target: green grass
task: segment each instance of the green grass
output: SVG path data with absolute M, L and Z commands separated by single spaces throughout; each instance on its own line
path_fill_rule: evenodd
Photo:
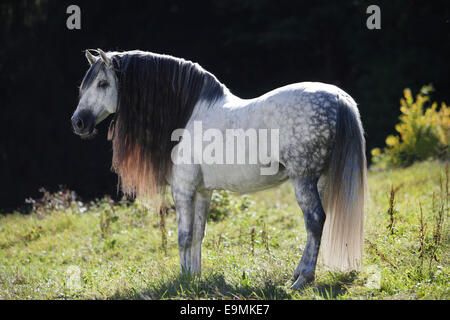
M 172 210 L 166 217 L 165 225 L 166 243 L 164 248 L 159 215 L 145 210 L 137 204 L 124 203 L 113 206 L 105 199 L 86 207 L 82 204 L 73 203 L 68 206 L 53 200 L 52 205 L 42 206 L 29 215 L 14 213 L 0 216 L 0 298 L 5 299 L 338 299 L 449 299 L 449 260 L 448 193 L 446 183 L 445 164 L 436 162 L 424 162 L 408 168 L 369 173 L 370 198 L 367 210 L 363 269 L 361 273 L 341 274 L 329 272 L 319 265 L 315 284 L 301 292 L 292 291 L 287 284 L 300 258 L 306 240 L 303 219 L 289 182 L 277 188 L 245 196 L 220 194 L 229 198 L 222 210 L 225 218 L 209 221 L 203 247 L 203 272 L 200 278 L 187 278 L 179 275 L 176 216 Z M 394 205 L 389 209 L 391 186 L 395 188 Z M 443 222 L 437 222 L 440 211 Z M 421 223 L 420 205 L 424 215 Z

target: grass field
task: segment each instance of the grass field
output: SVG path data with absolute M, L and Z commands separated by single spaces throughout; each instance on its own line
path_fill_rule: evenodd
M 332 273 L 318 266 L 315 284 L 301 292 L 290 291 L 288 282 L 300 258 L 306 238 L 302 216 L 289 182 L 275 189 L 244 196 L 221 192 L 215 195 L 215 220 L 209 220 L 203 247 L 203 272 L 201 278 L 186 278 L 179 275 L 176 215 L 171 209 L 163 222 L 158 214 L 146 211 L 141 205 L 124 202 L 113 205 L 106 198 L 90 204 L 70 202 L 67 194 L 48 196 L 46 202 L 36 204 L 33 212 L 28 215 L 13 213 L 0 216 L 0 299 L 448 299 L 450 295 L 449 271 L 448 174 L 444 163 L 424 162 L 408 168 L 369 173 L 370 200 L 367 204 L 363 269 L 361 273 L 342 274 Z

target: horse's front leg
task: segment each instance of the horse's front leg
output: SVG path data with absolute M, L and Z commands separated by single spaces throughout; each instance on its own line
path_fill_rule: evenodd
M 180 257 L 180 265 L 182 273 L 189 273 L 191 268 L 191 250 L 193 234 L 194 208 L 195 192 L 182 192 L 172 187 L 172 192 L 177 214 L 178 226 L 178 246 Z
M 299 264 L 294 272 L 292 289 L 301 289 L 307 284 L 313 281 L 315 276 L 315 271 L 325 217 L 325 213 L 322 207 L 317 187 L 318 178 L 302 177 L 293 180 L 296 198 L 303 212 L 307 235 L 307 242 Z
M 200 174 L 198 166 L 186 165 L 175 165 L 173 168 L 173 172 L 171 186 L 172 194 L 177 213 L 178 227 L 178 245 L 180 257 L 180 265 L 182 273 L 189 273 L 193 271 L 193 250 L 192 250 L 194 235 L 194 217 L 196 196 L 198 187 L 200 184 Z
M 193 235 L 191 249 L 191 272 L 199 275 L 201 272 L 201 251 L 202 243 L 205 233 L 206 224 L 212 192 L 208 190 L 203 190 L 196 193 L 195 204 L 194 222 L 193 229 Z

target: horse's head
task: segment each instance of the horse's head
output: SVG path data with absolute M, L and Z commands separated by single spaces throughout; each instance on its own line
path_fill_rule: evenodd
M 118 104 L 118 99 L 117 78 L 113 67 L 112 58 L 98 48 L 98 57 L 94 56 L 87 49 L 85 54 L 90 64 L 90 67 L 83 79 L 80 89 L 80 99 L 77 107 L 71 119 L 74 132 L 84 138 L 91 136 L 94 132 L 95 126 L 107 117 L 108 115 L 116 112 Z

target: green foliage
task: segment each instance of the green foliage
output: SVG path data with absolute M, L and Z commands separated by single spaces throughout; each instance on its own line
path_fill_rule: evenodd
M 107 239 L 108 237 L 111 233 L 111 224 L 119 220 L 119 217 L 114 214 L 114 210 L 112 206 L 102 206 L 102 210 L 100 212 L 100 224 L 99 222 L 102 238 Z
M 218 191 L 214 191 L 212 197 L 210 205 L 210 209 L 208 219 L 214 221 L 220 221 L 226 218 L 230 213 L 231 209 L 230 192 L 225 190 L 220 190 Z
M 230 216 L 230 214 L 235 213 L 244 212 L 248 210 L 253 204 L 251 197 L 247 195 L 243 195 L 239 197 L 233 197 L 228 190 L 218 190 L 213 192 L 211 200 L 209 214 L 208 219 L 211 221 L 221 221 Z
M 422 87 L 422 88 L 414 101 L 410 89 L 404 89 L 404 97 L 400 101 L 401 105 L 400 110 L 402 114 L 399 118 L 401 122 L 394 126 L 399 135 L 389 135 L 386 140 L 386 146 L 382 151 L 378 148 L 372 149 L 372 160 L 375 165 L 382 168 L 411 165 L 415 161 L 421 161 L 431 158 L 448 158 L 449 154 L 448 142 L 450 138 L 450 109 L 443 101 L 438 111 L 438 105 L 435 101 L 429 106 L 429 94 L 433 89 L 431 85 Z
M 248 195 L 243 195 L 239 197 L 233 197 L 229 190 L 218 190 L 213 192 L 210 205 L 208 219 L 212 221 L 221 221 L 233 213 L 243 212 L 247 210 L 251 207 L 253 203 L 251 199 Z

